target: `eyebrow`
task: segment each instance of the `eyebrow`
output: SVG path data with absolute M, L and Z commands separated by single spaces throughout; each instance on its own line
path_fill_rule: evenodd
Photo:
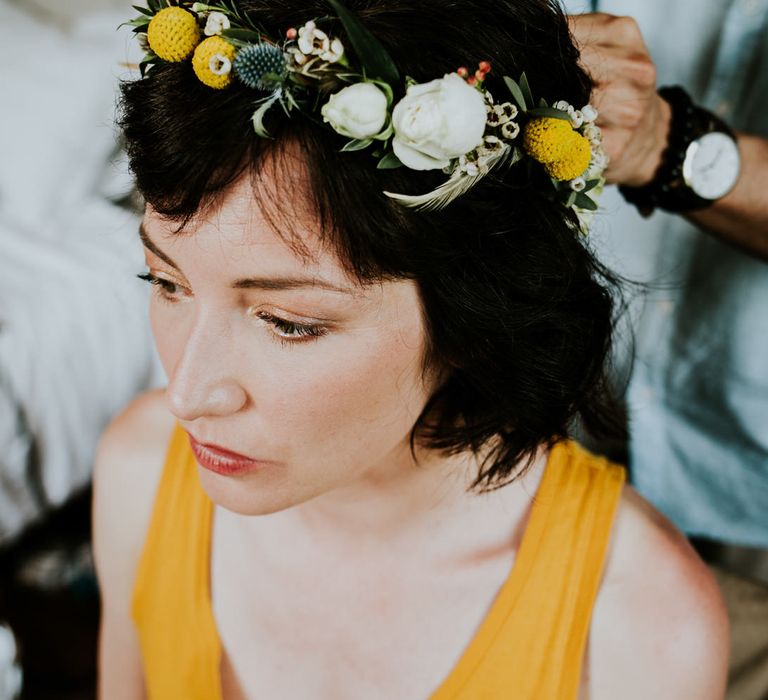
M 321 278 L 313 277 L 283 277 L 253 277 L 238 279 L 231 286 L 235 289 L 253 289 L 271 291 L 291 290 L 309 287 L 317 287 L 338 293 L 355 296 L 360 296 L 362 292 L 356 290 L 335 285 Z M 142 243 L 145 247 L 168 265 L 179 271 L 179 266 L 150 239 L 145 225 L 142 221 L 139 226 L 139 233 Z

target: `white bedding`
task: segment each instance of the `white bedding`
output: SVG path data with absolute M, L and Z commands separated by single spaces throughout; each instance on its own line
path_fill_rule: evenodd
M 115 30 L 127 13 L 110 11 L 69 18 L 67 32 L 33 18 L 19 3 L 0 0 L 0 22 L 5 61 L 0 62 L 0 544 L 11 539 L 48 504 L 58 504 L 89 481 L 98 436 L 110 417 L 141 389 L 160 380 L 146 318 L 146 291 L 134 275 L 144 269 L 136 231 L 137 217 L 109 201 L 127 192 L 131 184 L 121 159 L 117 159 L 113 118 L 117 77 L 128 73 L 119 63 L 135 59 L 128 30 Z

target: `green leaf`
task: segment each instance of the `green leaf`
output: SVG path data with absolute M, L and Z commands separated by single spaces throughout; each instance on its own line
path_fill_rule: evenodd
M 519 84 L 524 97 L 527 104 L 532 107 L 535 103 L 532 94 L 525 72 L 523 72 L 520 79 Z
M 221 35 L 226 38 L 230 38 L 239 41 L 249 43 L 260 43 L 264 40 L 260 33 L 247 29 L 230 28 L 221 32 Z
M 504 81 L 521 111 L 526 112 L 528 108 L 525 101 L 525 98 L 522 91 L 516 82 L 511 78 L 505 75 Z
M 378 162 L 377 169 L 385 170 L 386 169 L 395 169 L 403 166 L 403 164 L 400 160 L 393 152 L 387 154 Z
M 567 113 L 557 109 L 549 107 L 539 107 L 527 111 L 529 115 L 540 117 L 549 117 L 564 120 L 570 122 L 570 118 Z
M 148 9 L 150 9 L 154 15 L 161 9 L 161 5 L 160 0 L 147 0 Z
M 145 17 L 136 18 L 123 23 L 119 26 L 130 26 L 136 28 L 142 29 L 148 26 L 151 20 Z
M 133 10 L 134 9 L 140 13 L 147 16 L 152 17 L 154 16 L 152 11 L 148 8 L 137 5 L 132 5 Z
M 596 187 L 600 184 L 601 180 L 600 178 L 595 178 L 597 179 L 587 180 L 585 188 L 583 191 L 584 193 L 588 192 Z
M 392 87 L 387 83 L 383 81 L 379 80 L 370 80 L 370 82 L 375 85 L 384 92 L 387 98 L 387 103 L 388 109 L 391 108 L 394 100 L 394 93 Z
M 590 211 L 597 211 L 598 205 L 594 200 L 583 192 L 579 192 L 581 193 L 576 193 L 575 202 L 576 206 L 583 209 Z
M 374 142 L 372 138 L 367 139 L 355 139 L 348 142 L 341 150 L 341 152 L 351 152 L 363 150 L 368 147 Z
M 354 50 L 368 78 L 381 80 L 394 87 L 400 83 L 400 75 L 395 63 L 384 48 L 359 19 L 356 15 L 352 13 L 338 0 L 327 0 L 341 21 Z

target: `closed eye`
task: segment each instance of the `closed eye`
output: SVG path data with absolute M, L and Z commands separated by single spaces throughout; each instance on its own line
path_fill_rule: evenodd
M 319 338 L 328 333 L 328 328 L 320 325 L 312 324 L 300 324 L 283 319 L 273 315 L 265 311 L 254 311 L 253 315 L 270 324 L 275 330 L 274 334 L 283 344 L 288 343 L 305 342 Z
M 169 280 L 158 277 L 150 273 L 138 274 L 138 278 L 149 283 L 158 289 L 159 298 L 172 303 L 177 301 L 183 289 L 181 286 Z

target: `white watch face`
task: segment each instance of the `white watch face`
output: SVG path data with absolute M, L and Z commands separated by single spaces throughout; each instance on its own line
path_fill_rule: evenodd
M 688 147 L 683 167 L 683 176 L 686 183 L 698 196 L 713 200 L 721 198 L 734 188 L 740 172 L 740 156 L 737 144 L 730 136 L 721 132 L 711 132 L 692 142 Z

